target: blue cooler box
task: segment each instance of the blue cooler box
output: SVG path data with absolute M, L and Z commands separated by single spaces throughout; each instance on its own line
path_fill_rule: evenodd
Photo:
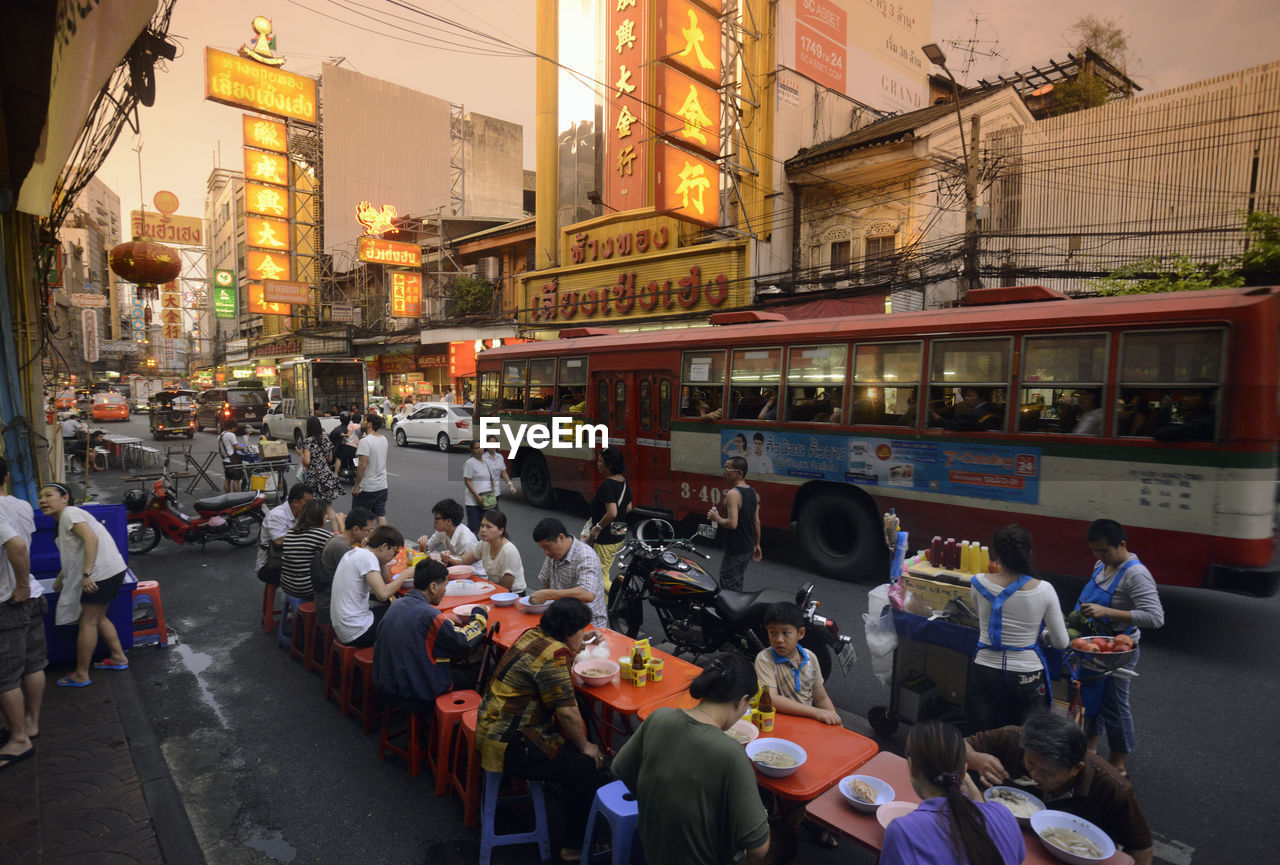
M 52 584 L 60 569 L 60 558 L 55 544 L 56 522 L 37 510 L 35 514 L 36 531 L 31 543 L 31 575 L 42 582 L 48 606 L 45 620 L 48 660 L 52 663 L 75 660 L 78 625 L 54 626 L 58 594 L 52 591 Z M 130 570 L 107 611 L 108 618 L 116 627 L 122 647 L 127 651 L 133 647 L 132 594 L 137 580 Z M 127 540 L 127 512 L 123 504 L 89 504 L 81 507 L 100 521 L 107 529 L 127 564 L 129 559 Z M 101 646 L 94 657 L 102 655 Z

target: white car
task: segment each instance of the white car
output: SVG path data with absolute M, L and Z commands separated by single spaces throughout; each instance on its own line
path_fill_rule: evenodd
M 451 446 L 470 443 L 472 434 L 471 410 L 460 406 L 438 402 L 416 404 L 413 410 L 394 427 L 395 440 L 398 445 L 425 444 L 432 445 L 441 451 L 447 451 Z
M 393 429 L 402 421 L 411 415 L 431 405 L 438 404 L 431 402 L 417 402 L 407 409 L 403 411 L 397 411 L 392 417 L 389 422 L 391 428 Z

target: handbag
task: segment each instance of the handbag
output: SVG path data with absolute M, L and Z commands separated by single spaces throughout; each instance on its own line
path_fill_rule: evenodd
M 482 507 L 487 510 L 495 508 L 498 502 L 498 498 L 496 494 L 492 492 L 484 492 L 479 495 L 479 500 Z
M 616 504 L 618 512 L 614 522 L 625 518 L 622 510 L 621 505 L 627 494 L 627 482 L 624 481 L 622 490 L 618 497 Z M 595 524 L 589 516 L 584 524 L 580 536 L 583 541 L 590 541 L 590 533 Z M 602 529 L 602 533 L 607 529 L 610 535 L 613 536 L 613 523 L 608 527 Z

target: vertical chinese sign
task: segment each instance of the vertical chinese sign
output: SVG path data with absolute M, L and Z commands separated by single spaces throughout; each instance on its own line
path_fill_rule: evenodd
M 403 318 L 417 318 L 421 316 L 422 277 L 420 273 L 405 271 L 389 271 L 392 316 Z
M 182 318 L 182 304 L 181 293 L 175 280 L 162 285 L 160 301 L 160 313 L 161 335 L 165 340 L 178 339 L 183 337 Z
M 289 182 L 290 168 L 287 156 L 287 130 L 284 123 L 248 115 L 243 117 L 246 212 L 246 267 L 251 286 L 260 286 L 266 281 L 287 281 L 293 279 L 291 232 L 289 219 L 291 215 Z M 289 305 L 255 303 L 258 314 L 281 314 L 275 310 L 292 310 Z
M 653 120 L 650 107 L 652 72 L 648 63 L 651 54 L 649 34 L 651 17 L 655 0 L 604 0 L 606 6 L 605 51 L 606 99 L 603 131 L 606 144 L 604 156 L 604 204 L 614 211 L 626 211 L 645 207 L 651 203 L 650 174 Z

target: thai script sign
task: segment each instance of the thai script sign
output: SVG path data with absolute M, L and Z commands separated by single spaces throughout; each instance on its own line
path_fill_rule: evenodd
M 256 346 L 250 351 L 251 357 L 279 357 L 291 355 L 298 355 L 302 353 L 302 341 L 297 338 Z
M 421 252 L 418 245 L 392 241 L 362 235 L 358 240 L 358 260 L 374 263 L 414 267 L 421 267 Z
M 257 315 L 292 315 L 291 305 L 271 302 L 266 301 L 264 295 L 264 286 L 259 283 L 248 283 L 247 288 L 247 304 L 249 313 Z
M 310 293 L 311 287 L 308 283 L 266 279 L 263 283 L 265 301 L 275 303 L 306 305 L 310 303 Z
M 271 67 L 208 47 L 205 50 L 205 99 L 233 106 L 246 108 L 275 116 L 291 118 L 309 123 L 316 123 L 317 86 L 314 79 Z
M 216 286 L 214 290 L 214 299 L 215 319 L 235 319 L 237 302 L 236 290 L 234 286 L 229 288 Z
M 203 233 L 203 219 L 169 214 L 131 210 L 130 215 L 131 234 L 135 237 L 141 237 L 158 242 L 180 245 L 200 246 L 204 244 Z
M 70 297 L 71 306 L 86 308 L 104 308 L 108 306 L 109 301 L 107 296 L 99 294 L 85 293 L 73 293 Z

